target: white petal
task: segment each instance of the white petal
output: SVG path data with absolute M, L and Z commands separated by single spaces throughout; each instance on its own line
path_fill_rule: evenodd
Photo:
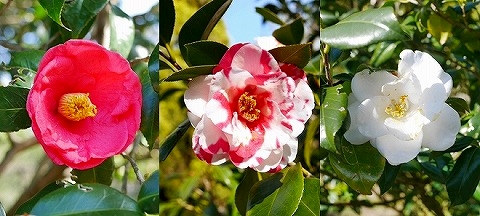
M 360 132 L 366 137 L 371 139 L 386 135 L 388 131 L 384 124 L 384 120 L 389 116 L 385 112 L 385 108 L 390 104 L 390 100 L 386 97 L 378 96 L 371 99 L 368 99 L 362 102 L 359 106 L 357 117 L 358 123 L 358 128 Z
M 444 103 L 448 96 L 445 91 L 444 86 L 443 84 L 437 83 L 424 90 L 422 94 L 419 106 L 423 113 L 429 120 L 433 120 L 438 117 L 438 116 L 440 112 L 443 108 Z
M 460 118 L 457 112 L 447 104 L 444 104 L 443 110 L 441 112 L 438 118 L 430 123 L 424 126 L 423 130 L 424 136 L 422 146 L 430 149 L 436 151 L 441 151 L 445 150 L 453 145 L 455 141 L 457 133 L 460 129 Z
M 358 128 L 358 119 L 357 121 L 358 115 L 358 107 L 360 104 L 353 95 L 354 94 L 350 94 L 348 99 L 349 103 L 348 109 L 350 118 L 350 126 L 349 128 L 344 135 L 345 139 L 351 143 L 354 144 L 362 144 L 368 141 L 370 139 L 362 134 L 360 132 Z
M 352 80 L 351 87 L 352 91 L 355 96 L 359 101 L 363 101 L 369 98 L 376 96 L 382 95 L 381 91 L 384 84 L 391 82 L 398 78 L 386 71 L 379 71 L 371 73 L 367 69 L 357 73 Z
M 444 72 L 439 63 L 430 55 L 426 53 L 419 51 L 405 50 L 401 52 L 400 57 L 401 59 L 399 63 L 399 74 L 405 74 L 409 72 L 413 73 L 416 76 L 423 82 L 428 83 L 432 77 L 438 78 Z
M 418 135 L 420 135 L 423 127 L 426 121 L 424 116 L 420 112 L 416 111 L 408 116 L 398 119 L 390 117 L 385 119 L 385 125 L 390 133 L 400 140 L 406 141 L 416 139 Z
M 294 106 L 285 116 L 287 117 L 289 122 L 292 126 L 293 131 L 292 132 L 292 136 L 297 137 L 304 129 L 304 125 L 310 117 L 315 104 L 314 103 L 313 92 L 305 81 L 300 80 L 294 92 L 293 104 Z
M 194 131 L 192 138 L 192 146 L 195 153 L 200 159 L 204 160 L 209 163 L 217 165 L 223 163 L 227 160 L 230 147 L 226 137 L 222 131 L 215 126 L 208 118 L 204 117 L 197 125 Z
M 423 135 L 421 134 L 413 140 L 407 141 L 403 141 L 398 139 L 394 136 L 390 134 L 380 137 L 375 140 L 374 145 L 379 151 L 387 160 L 391 165 L 397 165 L 402 163 L 406 163 L 416 157 L 420 151 L 422 139 Z
M 231 134 L 233 133 L 231 124 L 233 111 L 232 112 L 229 99 L 222 90 L 212 95 L 212 98 L 208 102 L 205 107 L 206 111 L 205 115 L 220 129 L 224 132 Z
M 210 83 L 214 75 L 210 75 L 208 76 L 198 76 L 188 83 L 189 88 L 185 92 L 184 97 L 184 101 L 187 108 L 191 113 L 191 114 L 200 118 L 204 115 L 205 111 L 205 106 L 208 100 L 210 89 Z M 191 120 L 192 124 L 199 121 L 194 120 L 194 121 Z

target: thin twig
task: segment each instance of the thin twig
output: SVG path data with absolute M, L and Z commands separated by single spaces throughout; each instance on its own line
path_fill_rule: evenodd
M 2 173 L 9 164 L 14 158 L 16 154 L 33 146 L 37 144 L 38 142 L 35 137 L 33 137 L 24 141 L 20 143 L 13 140 L 10 134 L 8 134 L 8 138 L 10 142 L 11 146 L 11 147 L 6 154 L 4 158 L 0 164 L 0 174 Z
M 129 62 L 130 66 L 132 67 L 137 64 L 143 62 L 148 62 L 150 57 L 151 56 L 146 56 L 148 57 L 134 59 Z
M 171 63 L 175 68 L 175 69 L 180 70 L 182 70 L 182 67 L 173 59 L 172 58 L 161 51 L 160 50 L 160 55 Z
M 0 45 L 8 49 L 16 51 L 20 51 L 23 50 L 23 47 L 19 46 L 21 45 L 11 43 L 6 40 L 0 40 Z
M 145 181 L 143 175 L 141 174 L 139 169 L 138 166 L 133 158 L 128 155 L 124 153 L 122 153 L 122 156 L 129 161 L 136 175 L 137 179 L 142 185 L 144 181 Z
M 8 1 L 5 5 L 0 12 L 0 15 L 2 15 L 10 5 L 13 1 L 14 0 L 8 0 Z

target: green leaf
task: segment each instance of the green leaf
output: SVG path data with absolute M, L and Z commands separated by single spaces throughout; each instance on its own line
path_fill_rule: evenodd
M 465 124 L 460 128 L 466 128 L 463 130 L 467 131 L 465 135 L 468 136 L 473 137 L 471 138 L 478 139 L 480 136 L 480 113 L 475 113 L 475 115 L 468 120 L 467 124 Z
M 312 116 L 310 122 L 307 127 L 305 138 L 303 153 L 304 159 L 307 166 L 307 167 L 311 167 L 311 162 L 312 152 L 316 148 L 314 147 L 319 145 L 314 141 L 318 138 L 318 134 L 320 125 L 320 121 L 317 118 L 319 117 L 315 116 L 316 115 Z
M 291 215 L 296 211 L 301 199 L 304 187 L 304 178 L 302 174 L 302 168 L 300 164 L 295 165 L 297 166 L 290 167 L 285 169 L 281 172 L 275 174 L 255 184 L 251 189 L 249 195 L 249 200 L 247 204 L 247 215 Z
M 38 66 L 40 61 L 46 52 L 42 50 L 27 50 L 25 51 L 17 51 L 11 52 L 11 60 L 8 66 L 11 67 L 22 69 L 27 69 L 35 72 L 38 70 Z
M 97 14 L 104 8 L 108 1 L 109 0 L 76 0 L 68 4 L 65 4 L 64 9 L 62 12 L 63 19 L 68 27 L 72 30 L 71 35 L 72 38 L 82 38 L 86 35 L 94 21 Z
M 6 87 L 0 87 L 0 132 L 10 132 L 17 131 L 21 129 L 25 129 L 31 126 L 31 121 L 27 112 L 26 107 L 26 103 L 29 90 L 25 88 L 12 86 L 8 86 Z
M 23 215 L 30 212 L 38 201 L 43 197 L 52 192 L 56 190 L 64 187 L 64 184 L 54 182 L 49 184 L 27 201 L 20 206 L 15 212 L 15 215 Z
M 73 179 L 76 183 L 82 184 L 87 183 L 98 183 L 103 184 L 109 186 L 112 182 L 114 169 L 115 169 L 114 165 L 114 161 L 113 157 L 110 157 L 99 165 L 95 167 L 85 170 L 75 170 L 75 169 L 71 171 L 71 174 L 77 178 Z
M 373 186 L 381 176 L 384 168 L 385 160 L 378 151 L 378 150 L 368 143 L 360 145 L 353 145 L 349 143 L 343 137 L 342 140 L 340 154 L 332 153 L 329 154 L 329 161 L 337 175 L 352 188 L 362 194 L 372 194 L 371 190 Z
M 400 170 L 401 165 L 394 166 L 389 164 L 390 163 L 385 163 L 385 166 L 382 174 L 379 180 L 378 179 L 378 184 L 380 188 L 381 194 L 383 194 L 389 190 L 393 185 L 395 181 L 397 175 Z
M 213 0 L 208 3 L 202 7 L 193 15 L 187 21 L 182 27 L 179 33 L 178 39 L 178 43 L 180 48 L 181 53 L 188 65 L 187 51 L 185 46 L 184 48 L 185 44 L 201 40 L 206 40 L 210 34 L 214 27 L 221 18 L 230 5 L 233 0 Z
M 137 204 L 137 202 L 126 195 L 110 187 L 100 184 L 93 184 L 76 185 L 56 190 L 40 199 L 33 208 L 30 214 L 35 215 L 61 216 L 86 215 L 125 215 L 144 215 L 142 211 Z
M 280 25 L 284 25 L 285 23 L 274 13 L 270 10 L 266 8 L 264 8 L 256 7 L 255 10 L 257 13 L 261 15 L 264 19 Z
M 311 57 L 311 43 L 307 43 L 305 44 L 301 44 L 285 46 L 275 48 L 271 50 L 269 50 L 269 53 L 279 62 L 293 64 L 300 68 L 304 68 L 309 62 Z
M 257 172 L 252 169 L 248 168 L 245 171 L 244 177 L 243 178 L 239 184 L 235 192 L 235 204 L 237 208 L 237 209 L 241 215 L 246 215 L 247 208 L 248 198 L 249 193 L 254 184 L 258 182 L 259 181 L 259 177 Z
M 158 214 L 159 212 L 159 170 L 154 171 L 149 177 L 142 185 L 139 192 L 137 200 L 140 207 L 143 211 L 149 214 Z
M 480 149 L 477 147 L 470 147 L 462 152 L 460 156 L 457 160 L 447 180 L 446 185 L 448 194 L 451 201 L 451 205 L 458 205 L 466 202 L 473 194 L 480 180 Z
M 387 61 L 391 59 L 398 44 L 398 42 L 396 43 L 380 42 L 382 43 L 378 43 L 372 56 L 370 60 L 370 65 L 372 65 L 375 67 L 377 67 L 381 65 Z
M 146 139 L 149 145 L 149 150 L 152 150 L 157 143 L 158 146 L 159 130 L 159 106 L 160 100 L 159 95 L 155 92 L 151 83 L 151 79 L 149 75 L 149 71 L 146 70 L 141 73 L 140 78 L 142 85 L 142 108 L 140 129 L 142 133 Z
M 395 40 L 404 40 L 408 38 L 401 28 L 394 13 L 393 8 L 389 7 L 382 7 L 384 8 L 370 9 L 355 13 L 351 15 L 332 26 L 322 29 L 320 36 L 321 41 L 330 45 L 330 46 L 342 49 L 348 49 L 362 47 L 382 41 Z
M 342 125 L 342 123 L 347 114 L 347 94 L 343 92 L 343 85 L 336 85 L 338 86 L 324 88 L 326 89 L 326 95 L 320 108 L 320 146 L 332 152 L 336 152 L 335 139 L 335 135 Z
M 179 124 L 177 128 L 171 133 L 169 134 L 160 147 L 160 161 L 164 161 L 168 156 L 175 146 L 179 140 L 185 133 L 191 125 L 189 120 L 187 118 L 186 120 Z
M 111 5 L 109 16 L 110 32 L 110 42 L 109 46 L 110 50 L 115 51 L 122 55 L 123 57 L 127 58 L 133 45 L 135 30 L 134 23 L 131 17 L 124 13 L 121 9 L 114 5 Z
M 446 20 L 440 16 L 434 13 L 431 13 L 429 17 L 427 23 L 427 29 L 430 34 L 436 39 L 438 40 L 441 45 L 445 44 L 448 38 L 452 35 L 451 31 L 452 29 L 452 24 L 451 24 Z
M 318 56 L 313 57 L 303 69 L 305 72 L 305 73 L 314 75 L 319 76 L 320 74 L 320 55 L 316 55 Z
M 185 45 L 187 52 L 187 57 L 189 61 L 190 65 L 196 66 L 201 65 L 213 65 L 218 64 L 221 59 L 228 49 L 228 47 L 220 43 L 213 41 L 207 41 L 203 40 L 195 42 L 186 44 Z
M 165 79 L 163 80 L 166 81 L 174 81 L 190 79 L 190 78 L 194 78 L 201 75 L 210 75 L 216 65 L 203 65 L 199 66 L 196 66 L 190 67 L 174 73 Z
M 64 5 L 65 0 L 39 0 L 40 5 L 44 8 L 50 18 L 61 26 L 67 29 L 69 28 L 65 27 L 61 20 L 61 15 L 62 9 Z
M 446 100 L 446 103 L 459 113 L 460 116 L 470 112 L 470 108 L 468 104 L 464 99 L 460 98 L 457 98 L 451 97 Z
M 464 136 L 458 135 L 455 142 L 451 147 L 444 151 L 441 152 L 444 153 L 457 152 L 462 150 L 474 143 L 476 143 L 476 140 L 473 138 L 469 136 Z
M 300 16 L 292 22 L 288 24 L 284 25 L 278 29 L 275 30 L 272 34 L 279 42 L 285 45 L 289 45 L 298 44 L 302 41 L 304 33 L 303 21 Z
M 170 43 L 171 38 L 173 33 L 175 21 L 175 15 L 174 4 L 172 0 L 160 0 L 159 5 L 161 5 L 159 15 L 160 36 L 160 40 L 159 44 L 163 46 Z
M 148 69 L 149 73 L 150 81 L 154 90 L 158 93 L 159 91 L 159 74 L 160 66 L 159 49 L 159 45 L 158 43 L 152 52 L 149 58 L 148 65 Z
M 308 178 L 304 180 L 304 187 L 303 194 L 298 207 L 294 215 L 301 216 L 319 216 L 320 214 L 320 179 L 316 178 Z

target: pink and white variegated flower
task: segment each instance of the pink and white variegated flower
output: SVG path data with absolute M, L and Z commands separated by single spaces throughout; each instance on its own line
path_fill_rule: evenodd
M 188 116 L 195 129 L 192 139 L 192 145 L 197 157 L 211 164 L 218 165 L 230 160 L 234 165 L 240 168 L 245 168 L 249 167 L 261 172 L 275 172 L 280 170 L 295 159 L 297 151 L 297 136 L 303 131 L 305 123 L 311 115 L 314 104 L 313 93 L 307 83 L 304 71 L 291 64 L 278 63 L 271 54 L 253 44 L 235 44 L 225 54 L 211 75 L 195 77 L 189 84 L 189 89 L 185 92 L 184 101 L 189 111 Z

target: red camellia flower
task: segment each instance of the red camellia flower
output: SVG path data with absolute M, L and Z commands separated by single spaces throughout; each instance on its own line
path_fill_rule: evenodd
M 27 110 L 32 121 L 32 129 L 39 142 L 53 162 L 59 165 L 67 165 L 75 169 L 83 170 L 97 166 L 109 157 L 122 152 L 133 142 L 136 133 L 139 128 L 142 99 L 141 94 L 141 85 L 138 77 L 130 67 L 128 62 L 117 53 L 108 50 L 96 43 L 85 40 L 70 40 L 65 43 L 54 47 L 47 51 L 41 61 L 31 89 L 27 99 Z
M 221 164 L 228 160 L 238 167 L 243 168 L 250 167 L 261 172 L 275 172 L 280 170 L 295 159 L 297 151 L 297 136 L 303 131 L 305 123 L 311 115 L 314 104 L 313 94 L 307 83 L 304 71 L 291 64 L 278 63 L 271 54 L 252 44 L 236 44 L 227 51 L 211 75 L 195 77 L 189 84 L 189 89 L 185 92 L 184 101 L 189 111 L 188 116 L 195 129 L 192 141 L 194 151 L 199 158 L 211 164 Z

